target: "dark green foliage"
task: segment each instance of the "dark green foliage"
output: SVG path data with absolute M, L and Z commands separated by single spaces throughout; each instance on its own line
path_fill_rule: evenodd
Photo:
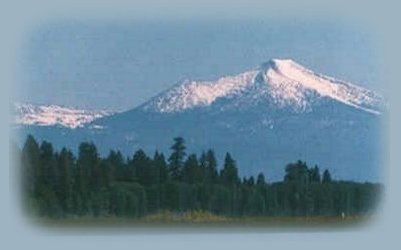
M 238 170 L 235 162 L 229 153 L 226 153 L 225 159 L 224 162 L 224 166 L 222 170 L 221 169 L 220 178 L 222 183 L 226 185 L 232 186 L 233 185 L 239 184 L 240 181 L 238 175 Z
M 261 185 L 262 186 L 266 185 L 265 177 L 263 173 L 259 173 L 257 177 L 257 185 Z
M 110 193 L 109 212 L 117 216 L 138 217 L 146 213 L 146 194 L 144 188 L 140 185 L 136 183 L 126 183 L 122 182 L 120 183 L 113 183 L 110 187 Z
M 21 158 L 21 181 L 23 185 L 22 188 L 23 194 L 28 196 L 24 199 L 28 199 L 35 196 L 37 189 L 39 181 L 39 169 L 41 165 L 40 158 L 40 154 L 39 145 L 33 137 L 30 134 L 27 138 L 25 143 L 22 149 Z
M 177 137 L 175 138 L 174 139 L 174 143 L 171 147 L 172 153 L 168 159 L 169 163 L 169 169 L 170 175 L 173 180 L 180 180 L 182 176 L 183 172 L 184 162 L 186 154 L 185 151 L 186 148 L 184 139 L 181 137 Z
M 57 164 L 59 176 L 58 183 L 59 188 L 58 188 L 56 193 L 60 203 L 64 215 L 72 209 L 72 184 L 73 186 L 72 179 L 72 172 L 75 162 L 72 152 L 64 148 L 61 151 L 57 160 Z
M 185 161 L 183 173 L 183 181 L 192 184 L 201 182 L 204 178 L 203 176 L 204 174 L 203 170 L 199 165 L 199 163 L 195 154 L 190 154 L 192 155 L 189 155 L 186 161 Z
M 210 149 L 209 149 L 206 154 L 206 155 L 203 154 L 201 158 L 201 167 L 203 163 L 204 164 L 205 172 L 204 177 L 204 181 L 207 183 L 213 183 L 217 182 L 218 176 L 217 166 L 217 162 L 214 151 Z
M 164 183 L 168 181 L 168 171 L 167 164 L 165 160 L 165 158 L 163 154 L 156 151 L 154 156 L 153 159 L 153 163 L 155 170 L 155 183 L 160 183 L 158 184 Z
M 133 180 L 134 180 L 142 185 L 149 186 L 154 180 L 155 175 L 156 177 L 156 172 L 150 158 L 147 156 L 143 150 L 140 150 L 136 151 L 133 157 L 131 162 L 129 162 L 130 175 L 133 176 Z
M 326 169 L 323 174 L 322 184 L 323 183 L 330 183 L 332 180 L 330 172 Z
M 24 199 L 26 208 L 35 215 L 44 217 L 59 218 L 71 216 L 104 216 L 137 217 L 168 210 L 178 213 L 197 210 L 207 211 L 220 215 L 237 217 L 246 216 L 323 216 L 361 215 L 371 213 L 377 204 L 382 188 L 381 184 L 348 182 L 333 180 L 328 170 L 325 170 L 321 178 L 319 167 L 309 168 L 305 162 L 299 161 L 288 164 L 285 168 L 285 173 L 283 182 L 267 183 L 263 173 L 259 173 L 256 178 L 252 176 L 239 178 L 236 162 L 228 152 L 225 156 L 224 163 L 219 173 L 214 151 L 209 150 L 198 158 L 196 154 L 190 154 L 187 158 L 183 138 L 175 138 L 167 165 L 164 155 L 156 151 L 152 159 L 142 150 L 137 150 L 131 159 L 125 160 L 120 152 L 112 150 L 106 158 L 100 158 L 93 143 L 80 143 L 77 159 L 70 150 L 64 148 L 57 153 L 49 142 L 42 142 L 40 147 L 32 136 L 28 136 L 20 154 Z
M 76 197 L 75 208 L 78 214 L 83 214 L 90 213 L 90 198 L 93 192 L 98 192 L 101 186 L 101 181 L 100 160 L 95 145 L 92 143 L 81 143 L 79 147 L 79 151 L 76 170 L 74 183 L 75 185 L 74 190 Z
M 297 163 L 291 163 L 286 166 L 285 171 L 284 181 L 287 182 L 296 182 L 304 184 L 307 184 L 309 181 L 309 173 L 308 168 L 305 162 L 299 161 L 295 162 Z
M 319 183 L 321 182 L 320 170 L 319 170 L 318 166 L 314 166 L 316 167 L 310 169 L 309 172 L 309 178 L 310 182 L 314 182 Z
M 106 168 L 104 174 L 105 172 L 105 181 L 106 183 L 110 183 L 114 181 L 123 181 L 127 178 L 128 174 L 127 172 L 128 172 L 122 155 L 121 152 L 117 151 L 111 150 L 107 158 L 103 160 L 103 166 Z

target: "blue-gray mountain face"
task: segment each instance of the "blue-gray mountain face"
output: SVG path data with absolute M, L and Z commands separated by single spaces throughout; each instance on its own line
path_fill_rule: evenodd
M 379 180 L 383 169 L 382 154 L 382 127 L 385 105 L 382 97 L 373 92 L 354 85 L 315 73 L 290 60 L 272 60 L 255 69 L 235 76 L 227 76 L 211 82 L 185 81 L 174 86 L 136 108 L 126 112 L 103 116 L 81 126 L 74 127 L 25 125 L 18 128 L 23 136 L 30 132 L 39 139 L 46 139 L 59 146 L 77 147 L 78 143 L 84 140 L 93 141 L 104 155 L 111 149 L 119 149 L 124 153 L 130 155 L 139 148 L 145 149 L 150 154 L 157 149 L 167 153 L 173 137 L 182 136 L 186 140 L 188 151 L 197 153 L 210 148 L 214 149 L 221 160 L 224 153 L 228 151 L 236 158 L 241 175 L 254 175 L 263 171 L 269 180 L 277 180 L 283 177 L 285 164 L 301 159 L 330 170 L 334 178 L 375 181 Z

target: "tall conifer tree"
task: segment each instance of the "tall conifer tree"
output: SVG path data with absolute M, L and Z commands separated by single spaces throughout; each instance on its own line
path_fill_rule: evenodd
M 184 138 L 180 137 L 176 137 L 175 139 L 174 137 L 174 143 L 171 147 L 172 153 L 168 159 L 169 163 L 169 171 L 172 179 L 175 180 L 179 180 L 182 176 L 183 169 L 184 163 L 184 159 L 186 155 L 185 148 L 186 150 Z

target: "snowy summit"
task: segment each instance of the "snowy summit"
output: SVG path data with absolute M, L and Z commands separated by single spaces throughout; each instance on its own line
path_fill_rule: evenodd
M 169 113 L 180 112 L 199 107 L 209 106 L 222 98 L 231 98 L 234 102 L 240 102 L 240 105 L 253 105 L 255 102 L 270 105 L 274 104 L 278 108 L 290 107 L 299 111 L 309 110 L 313 109 L 313 104 L 323 99 L 327 98 L 373 114 L 380 114 L 380 108 L 383 102 L 383 98 L 374 92 L 347 82 L 316 73 L 291 60 L 273 59 L 261 65 L 255 69 L 233 76 L 226 76 L 214 81 L 191 81 L 187 80 L 181 83 L 176 85 L 145 103 L 142 107 L 143 110 L 164 113 Z

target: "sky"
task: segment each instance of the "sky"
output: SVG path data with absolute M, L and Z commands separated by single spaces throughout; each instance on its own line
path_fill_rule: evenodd
M 239 73 L 256 67 L 272 58 L 287 58 L 292 59 L 316 72 L 321 73 L 354 83 L 380 92 L 379 73 L 376 57 L 375 42 L 369 31 L 338 23 L 322 22 L 295 22 L 279 20 L 227 21 L 155 21 L 132 20 L 123 22 L 68 21 L 44 24 L 31 32 L 26 41 L 20 62 L 20 80 L 17 90 L 16 101 L 38 104 L 53 104 L 95 110 L 104 109 L 112 111 L 124 111 L 135 107 L 180 81 L 185 79 L 202 80 L 212 80 L 222 76 Z

